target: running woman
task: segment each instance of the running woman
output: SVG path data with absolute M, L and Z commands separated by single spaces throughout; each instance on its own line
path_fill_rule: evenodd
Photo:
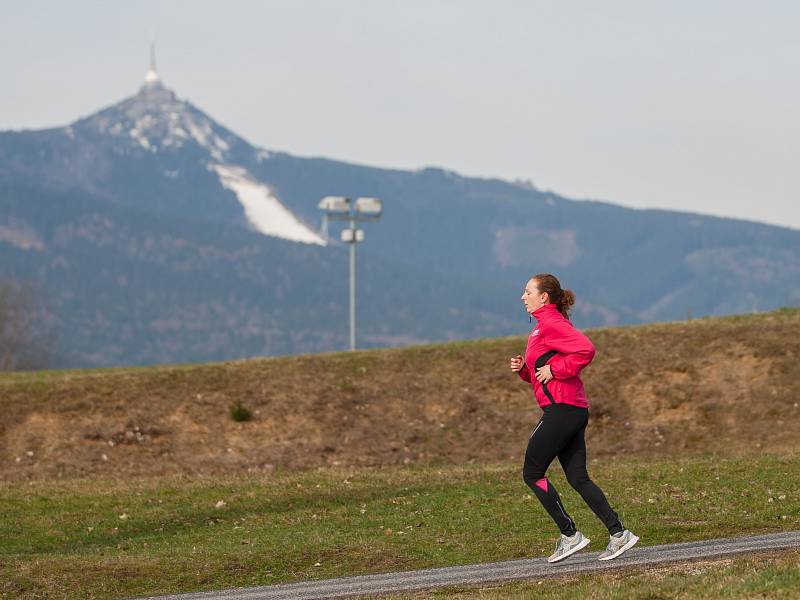
M 557 456 L 569 482 L 608 529 L 610 539 L 605 551 L 600 554 L 599 560 L 613 559 L 632 547 L 640 538 L 623 526 L 617 514 L 610 506 L 603 492 L 589 477 L 586 467 L 585 429 L 588 423 L 588 403 L 583 384 L 579 376 L 581 370 L 590 363 L 596 353 L 592 342 L 569 321 L 569 311 L 575 300 L 574 291 L 562 289 L 559 280 L 551 273 L 540 273 L 527 282 L 522 298 L 528 313 L 536 319 L 536 326 L 529 335 L 524 361 L 522 355 L 511 358 L 511 370 L 517 372 L 522 379 L 532 385 L 535 398 L 544 413 L 529 437 L 522 473 L 524 482 L 529 486 L 561 531 L 555 551 L 548 559 L 548 563 L 559 561 L 587 546 L 591 541 L 582 534 L 566 511 L 555 488 L 544 474 L 552 461 Z

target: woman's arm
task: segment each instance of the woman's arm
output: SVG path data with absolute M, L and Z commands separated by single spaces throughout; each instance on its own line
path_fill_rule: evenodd
M 529 383 L 531 382 L 531 375 L 526 363 L 523 360 L 523 364 L 522 367 L 518 372 L 519 376 L 525 381 Z
M 529 370 L 525 362 L 523 355 L 519 354 L 511 358 L 510 363 L 510 368 L 518 373 L 521 378 L 525 381 L 531 383 L 531 375 Z
M 582 369 L 590 363 L 595 356 L 596 350 L 589 338 L 567 321 L 557 320 L 548 324 L 547 330 L 543 333 L 545 342 L 547 346 L 559 352 L 549 363 L 551 373 L 555 379 L 564 379 L 578 375 Z

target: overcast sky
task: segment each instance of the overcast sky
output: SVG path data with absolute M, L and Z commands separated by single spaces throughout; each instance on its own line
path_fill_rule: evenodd
M 668 208 L 749 219 L 800 228 L 800 116 L 800 1 L 670 1 L 410 1 L 145 1 L 117 2 L 0 0 L 0 130 L 61 126 L 136 92 L 147 69 L 149 40 L 156 39 L 158 69 L 166 85 L 254 144 L 303 156 L 321 156 L 377 166 L 413 169 L 437 165 L 467 175 L 531 180 L 536 186 L 574 198 L 600 199 L 634 207 Z

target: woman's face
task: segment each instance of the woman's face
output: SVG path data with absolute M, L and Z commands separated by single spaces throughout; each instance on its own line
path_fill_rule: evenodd
M 538 289 L 536 279 L 530 279 L 527 283 L 521 298 L 526 308 L 526 312 L 530 313 L 539 308 L 548 302 L 548 296 L 547 292 L 540 292 Z

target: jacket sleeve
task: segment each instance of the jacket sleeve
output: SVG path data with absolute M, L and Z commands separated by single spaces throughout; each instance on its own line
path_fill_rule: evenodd
M 531 381 L 531 375 L 526 363 L 523 360 L 523 364 L 522 368 L 518 371 L 519 376 L 525 381 L 530 383 Z
M 587 336 L 566 321 L 558 320 L 550 324 L 545 334 L 545 341 L 548 347 L 555 350 L 559 353 L 549 362 L 551 373 L 555 379 L 564 379 L 578 375 L 582 369 L 590 363 L 595 355 L 596 351 L 594 346 Z

